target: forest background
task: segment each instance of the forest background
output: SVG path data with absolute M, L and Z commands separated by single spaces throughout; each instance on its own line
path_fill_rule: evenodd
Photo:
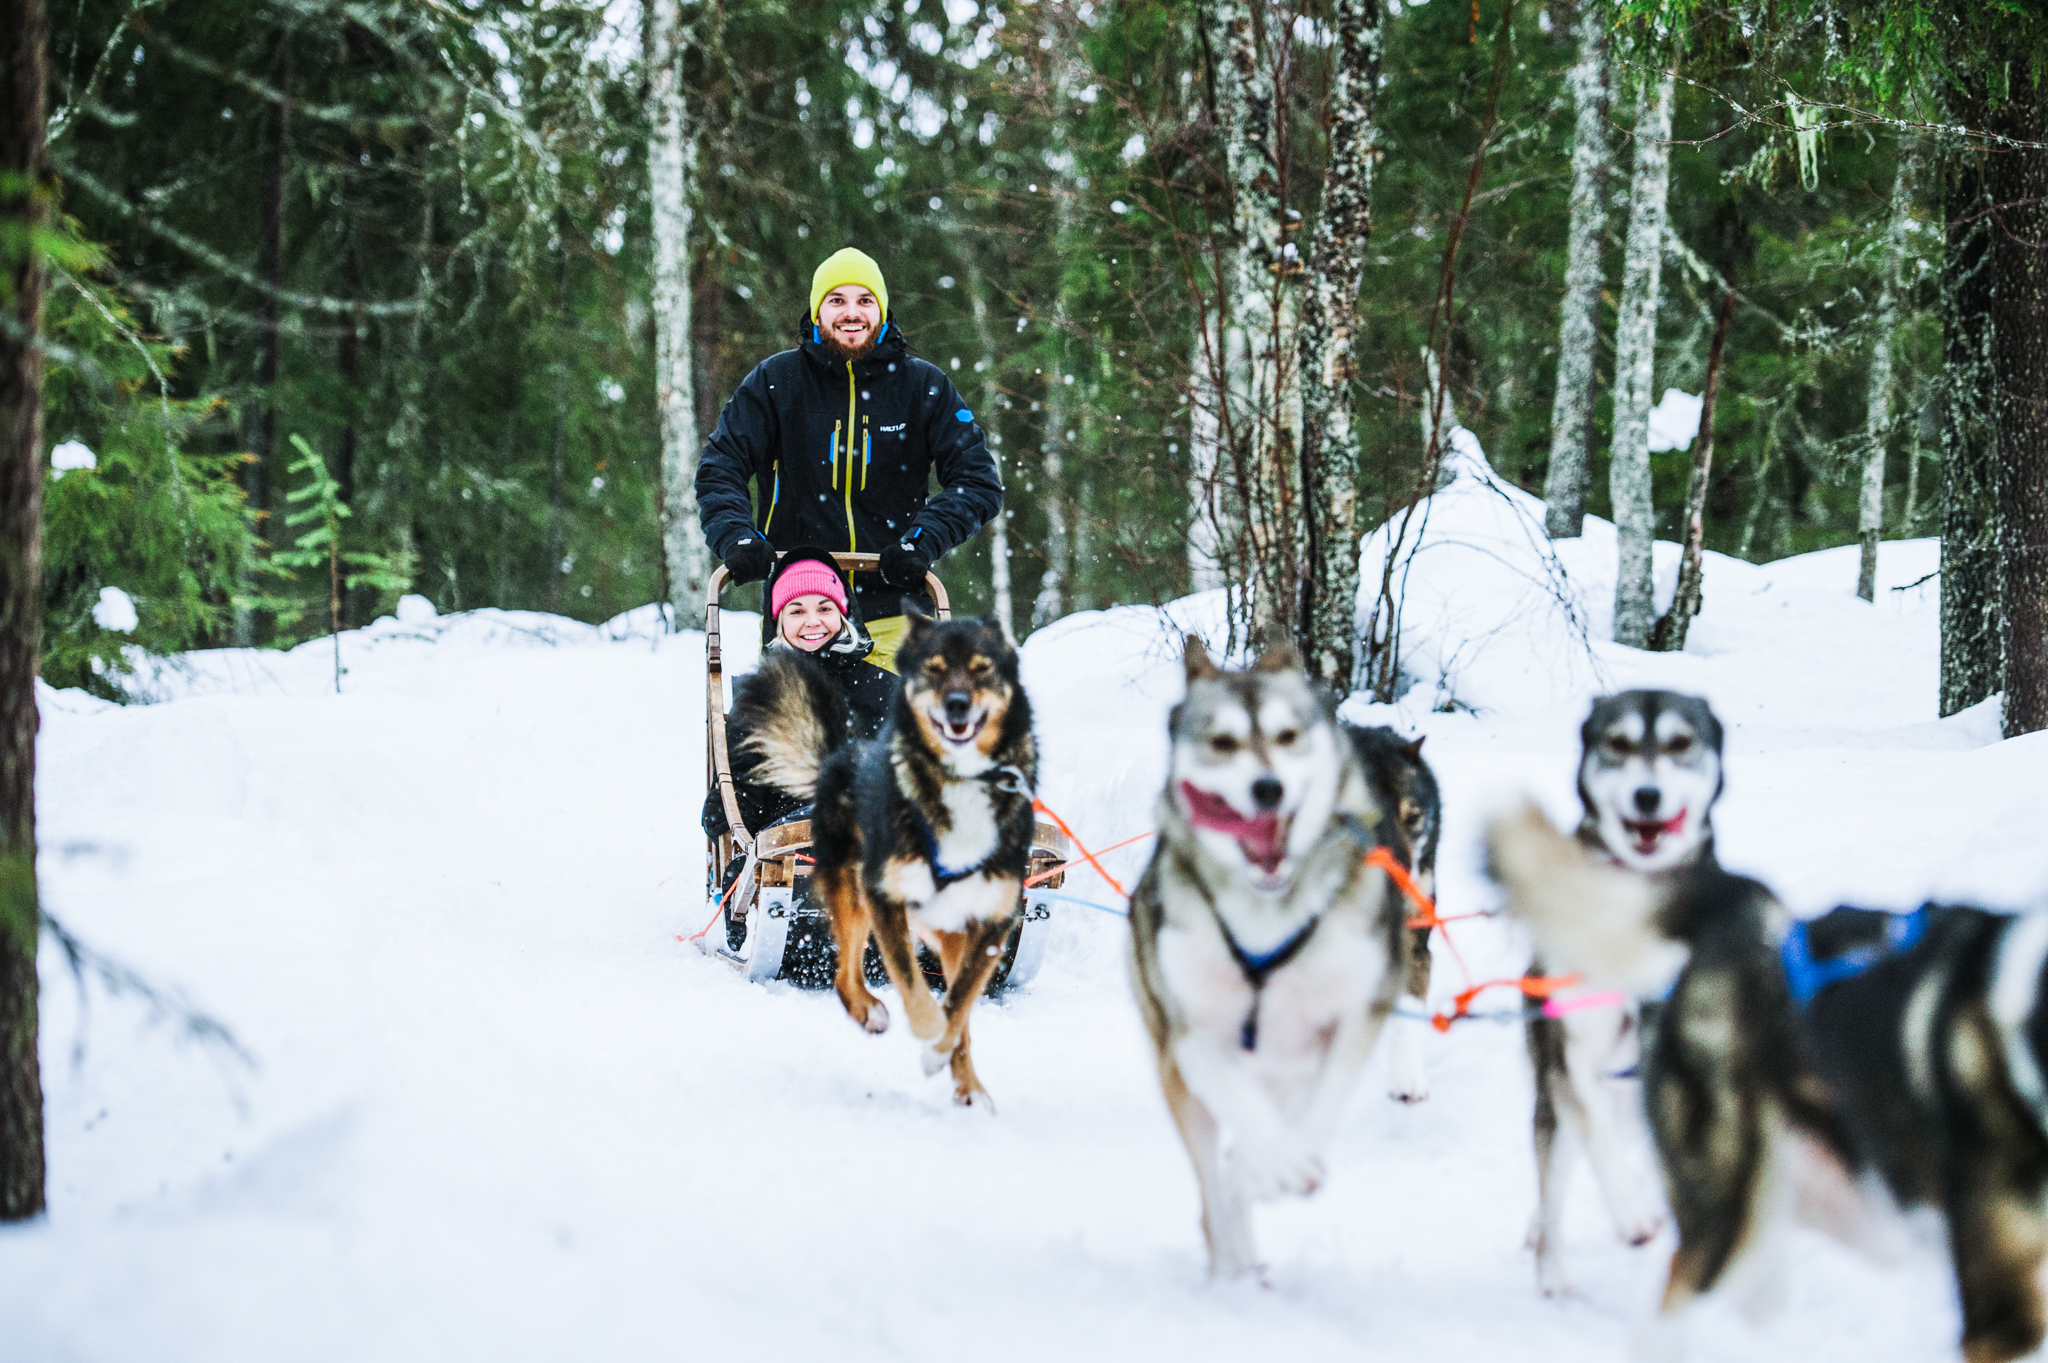
M 1504 476 L 1540 494 L 1551 458 L 1586 33 L 1602 34 L 1600 213 L 1585 510 L 1607 516 L 1616 339 L 1639 107 L 1662 65 L 1677 64 L 1651 393 L 1701 393 L 1720 303 L 1736 285 L 1702 518 L 1707 547 L 1759 560 L 1856 540 L 1866 467 L 1877 450 L 1884 538 L 1935 533 L 1941 519 L 1941 158 L 1959 142 L 1937 91 L 1917 84 L 1891 20 L 1942 7 L 1630 5 L 1322 0 L 1297 5 L 801 0 L 656 6 L 652 25 L 634 4 L 78 1 L 50 11 L 49 154 L 65 217 L 49 293 L 44 677 L 118 696 L 126 649 L 292 642 L 366 622 L 410 589 L 447 611 L 489 605 L 599 618 L 673 594 L 688 622 L 696 571 L 663 546 L 663 512 L 684 500 L 664 473 L 663 407 L 681 373 L 685 459 L 748 368 L 792 340 L 815 262 L 844 243 L 870 250 L 889 272 L 892 316 L 976 407 L 1007 482 L 1007 589 L 983 534 L 940 566 L 959 605 L 979 612 L 1004 602 L 1019 635 L 1077 608 L 1167 599 L 1249 570 L 1199 524 L 1219 442 L 1202 347 L 1235 225 L 1227 23 L 1246 15 L 1275 105 L 1263 151 L 1284 237 L 1269 269 L 1282 294 L 1313 232 L 1346 24 L 1374 26 L 1377 74 L 1366 132 L 1370 215 L 1346 398 L 1356 447 L 1357 532 L 1412 503 L 1429 476 L 1440 418 L 1470 427 Z M 1656 536 L 1680 537 L 1692 454 L 1683 446 L 1650 455 Z M 333 618 L 319 529 L 332 524 L 347 556 Z M 1873 419 L 1869 376 L 1880 339 L 1889 353 L 1888 411 Z M 132 628 L 106 629 L 105 587 L 133 600 Z M 353 515 L 287 517 L 291 495 Z M 95 469 L 66 470 L 69 441 L 93 452 Z M 1423 350 L 1443 356 L 1440 396 Z

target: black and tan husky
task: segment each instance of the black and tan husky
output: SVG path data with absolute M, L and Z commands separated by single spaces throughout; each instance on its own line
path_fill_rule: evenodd
M 1908 915 L 1845 908 L 1796 924 L 1764 886 L 1708 863 L 1659 877 L 1636 876 L 1589 860 L 1531 807 L 1496 822 L 1489 835 L 1490 867 L 1553 961 L 1658 1005 L 1644 1054 L 1645 1099 L 1680 1236 L 1657 1324 L 1645 1336 L 1653 1354 L 1669 1357 L 1682 1347 L 1685 1309 L 1711 1290 L 1768 1299 L 1782 1292 L 1777 1231 L 1796 1216 L 1864 1250 L 1897 1243 L 1889 1206 L 1930 1206 L 1943 1213 L 1963 1317 L 1963 1355 L 1972 1363 L 2000 1363 L 2033 1352 L 2045 1335 L 2041 1272 L 2048 1255 L 2048 1013 L 2041 1001 L 2048 951 L 2048 914 L 2008 916 L 1965 907 L 1926 906 Z
M 928 1075 L 950 1065 L 956 1103 L 989 1104 L 970 1059 L 968 1020 L 1018 919 L 1032 831 L 1036 755 L 1030 709 L 1020 682 L 1017 655 L 990 619 L 938 623 L 909 610 L 909 628 L 897 660 L 902 682 L 891 718 L 873 742 L 854 744 L 813 712 L 812 690 L 800 683 L 801 663 L 776 663 L 791 674 L 790 684 L 776 689 L 789 712 L 780 722 L 760 723 L 749 741 L 762 755 L 761 771 L 792 792 L 814 797 L 814 886 L 830 914 L 838 958 L 835 987 L 851 1018 L 874 1034 L 889 1027 L 888 1008 L 870 991 L 861 966 L 870 935 L 899 997 Z M 931 948 L 944 968 L 945 995 L 935 1001 L 917 962 L 919 942 Z
M 1434 900 L 1436 859 L 1441 830 L 1442 806 L 1436 775 L 1421 754 L 1423 738 L 1407 739 L 1388 726 L 1361 727 L 1346 722 L 1342 726 L 1360 760 L 1378 806 L 1391 815 L 1380 830 L 1383 840 L 1402 866 L 1411 872 L 1420 892 Z M 1390 1035 L 1389 1092 L 1394 1099 L 1412 1105 L 1430 1096 L 1423 1050 L 1432 968 L 1429 927 L 1413 928 L 1403 994 L 1410 1016 L 1395 1018 Z
M 1221 671 L 1192 636 L 1186 641 L 1187 696 L 1173 711 L 1168 781 L 1157 805 L 1159 839 L 1131 904 L 1132 978 L 1169 1107 L 1195 1167 L 1212 1274 L 1228 1278 L 1257 1270 L 1248 1206 L 1252 1200 L 1311 1193 L 1323 1179 L 1322 1150 L 1401 985 L 1409 942 L 1404 902 L 1365 855 L 1380 844 L 1384 819 L 1359 758 L 1322 695 L 1301 672 L 1291 651 L 1276 646 L 1247 671 Z

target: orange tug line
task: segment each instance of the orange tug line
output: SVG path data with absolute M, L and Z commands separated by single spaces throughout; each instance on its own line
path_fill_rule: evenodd
M 1581 981 L 1577 974 L 1554 977 L 1526 974 L 1519 977 L 1502 977 L 1473 984 L 1454 996 L 1452 1012 L 1434 1014 L 1430 1024 L 1441 1033 L 1448 1032 L 1455 1021 L 1472 1016 L 1469 1005 L 1481 994 L 1496 987 L 1515 987 L 1529 999 L 1547 999 L 1559 991 L 1576 986 Z M 1440 932 L 1467 981 L 1472 976 L 1445 927 L 1448 922 L 1481 915 L 1458 915 L 1448 920 L 1439 916 L 1432 900 L 1420 890 L 1407 870 L 1383 847 L 1374 847 L 1364 858 L 1366 863 L 1380 868 L 1420 911 L 1406 923 L 1409 928 L 1429 928 Z

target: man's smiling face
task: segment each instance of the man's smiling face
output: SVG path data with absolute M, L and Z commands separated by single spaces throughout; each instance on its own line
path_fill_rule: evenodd
M 869 289 L 854 284 L 832 289 L 819 304 L 817 322 L 821 335 L 842 351 L 855 355 L 863 353 L 873 344 L 882 325 L 881 305 Z

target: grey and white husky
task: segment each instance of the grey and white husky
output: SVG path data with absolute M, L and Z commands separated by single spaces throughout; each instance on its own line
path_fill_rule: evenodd
M 1632 1244 L 1646 1243 L 1662 1226 L 1663 1212 L 1650 1162 L 1639 1074 L 1642 1017 L 1633 1000 L 1576 1008 L 1570 994 L 1529 1010 L 1525 1033 L 1535 1075 L 1534 1139 L 1538 1177 L 1538 1204 L 1529 1235 L 1541 1289 L 1552 1296 L 1569 1290 L 1559 1246 L 1565 1187 L 1577 1150 L 1588 1159 L 1618 1233 Z M 1633 690 L 1597 700 L 1583 726 L 1578 786 L 1584 813 L 1575 837 L 1589 856 L 1653 878 L 1697 866 L 1715 866 L 1711 810 L 1722 789 L 1722 728 L 1704 699 L 1671 691 Z
M 1301 672 L 1290 649 L 1275 646 L 1244 672 L 1220 670 L 1192 636 L 1185 650 L 1187 697 L 1172 713 L 1169 775 L 1157 808 L 1159 840 L 1131 903 L 1132 975 L 1167 1101 L 1195 1167 L 1212 1275 L 1230 1277 L 1257 1271 L 1248 1207 L 1251 1201 L 1313 1192 L 1324 1178 L 1322 1152 L 1403 981 L 1409 943 L 1404 904 L 1383 873 L 1362 859 L 1380 841 L 1383 819 L 1357 755 L 1335 720 L 1329 701 Z

